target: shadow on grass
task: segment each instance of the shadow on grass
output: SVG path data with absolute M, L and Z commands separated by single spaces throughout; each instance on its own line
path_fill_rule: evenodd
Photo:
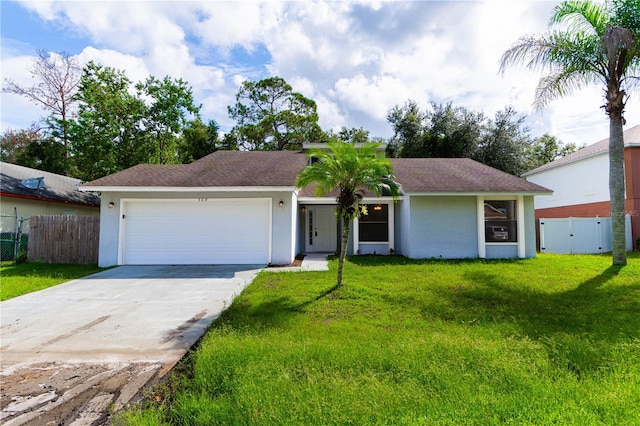
M 561 290 L 557 281 L 549 292 L 526 285 L 527 275 L 508 278 L 495 265 L 516 265 L 523 260 L 413 260 L 398 256 L 356 256 L 348 258 L 354 268 L 372 266 L 380 267 L 438 265 L 468 266 L 479 263 L 492 265 L 491 268 L 467 268 L 467 272 L 453 273 L 448 276 L 461 282 L 442 283 L 430 280 L 428 270 L 412 272 L 424 277 L 424 287 L 416 289 L 397 289 L 391 285 L 373 289 L 367 283 L 355 285 L 352 272 L 343 289 L 351 296 L 366 287 L 369 297 L 375 297 L 393 311 L 404 312 L 417 312 L 427 321 L 431 319 L 475 326 L 483 324 L 505 324 L 512 330 L 514 326 L 531 339 L 540 340 L 560 333 L 576 336 L 586 336 L 590 341 L 610 343 L 640 337 L 640 287 L 625 285 L 605 286 L 621 272 L 621 267 L 610 266 L 577 285 L 569 283 L 565 292 Z M 233 305 L 228 311 L 234 324 L 264 327 L 277 327 L 287 325 L 293 316 L 304 314 L 313 304 L 327 298 L 341 298 L 345 292 L 335 286 L 328 286 L 301 297 L 299 293 L 272 298 L 253 304 L 245 300 Z M 369 272 L 360 270 L 355 275 L 369 276 Z M 398 274 L 404 273 L 400 268 Z
M 499 275 L 475 272 L 467 275 L 476 284 L 476 288 L 457 295 L 450 293 L 448 297 L 450 303 L 478 316 L 478 323 L 511 323 L 519 328 L 521 334 L 543 345 L 552 363 L 573 373 L 579 380 L 587 372 L 600 372 L 607 368 L 611 359 L 616 357 L 615 353 L 616 344 L 637 340 L 640 336 L 640 287 L 627 285 L 604 286 L 620 273 L 621 267 L 612 266 L 567 291 L 546 293 L 519 289 L 508 285 Z

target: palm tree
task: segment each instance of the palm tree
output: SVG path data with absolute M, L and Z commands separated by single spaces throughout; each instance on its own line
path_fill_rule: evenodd
M 628 97 L 626 91 L 634 82 L 633 73 L 640 70 L 640 0 L 612 0 L 604 4 L 589 0 L 568 0 L 556 6 L 550 20 L 551 31 L 539 36 L 524 36 L 505 52 L 500 61 L 500 68 L 503 73 L 507 66 L 523 63 L 530 68 L 549 72 L 540 79 L 536 92 L 534 106 L 541 108 L 554 99 L 568 95 L 574 90 L 593 83 L 603 84 L 605 104 L 603 108 L 609 117 L 610 128 L 609 147 L 609 181 L 613 239 L 613 265 L 626 266 L 625 227 L 624 142 L 623 138 L 624 108 Z
M 315 149 L 310 151 L 309 156 L 312 160 L 311 164 L 304 168 L 298 176 L 296 182 L 298 189 L 316 183 L 315 192 L 317 196 L 324 196 L 339 188 L 339 194 L 336 199 L 337 203 L 336 215 L 343 223 L 341 247 L 339 259 L 337 281 L 336 287 L 343 286 L 343 269 L 349 238 L 351 221 L 362 214 L 366 214 L 366 209 L 359 204 L 361 196 L 359 192 L 364 189 L 374 192 L 379 195 L 384 193 L 390 195 L 395 199 L 398 195 L 400 189 L 399 185 L 393 180 L 392 165 L 388 159 L 377 156 L 377 149 L 381 144 L 368 142 L 357 146 L 338 140 L 327 143 L 329 150 Z

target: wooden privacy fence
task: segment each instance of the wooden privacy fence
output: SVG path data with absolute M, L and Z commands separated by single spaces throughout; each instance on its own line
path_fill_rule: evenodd
M 97 264 L 98 260 L 99 226 L 99 216 L 44 215 L 31 216 L 28 249 L 28 261 L 38 261 L 49 263 Z

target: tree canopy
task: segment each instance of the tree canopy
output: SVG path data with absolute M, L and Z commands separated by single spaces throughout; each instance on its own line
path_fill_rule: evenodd
M 310 142 L 320 142 L 323 138 L 323 133 L 318 124 L 318 115 L 315 101 L 308 98 L 297 92 L 283 79 L 279 77 L 270 77 L 257 82 L 245 81 L 240 88 L 236 96 L 236 105 L 228 107 L 229 116 L 238 122 L 230 133 L 237 141 L 237 146 L 249 150 L 290 150 L 300 149 L 303 143 Z
M 4 79 L 3 92 L 21 95 L 50 113 L 45 122 L 50 126 L 49 133 L 54 140 L 62 143 L 64 147 L 64 157 L 62 170 L 66 171 L 68 167 L 66 163 L 68 156 L 69 131 L 70 121 L 73 116 L 74 99 L 81 76 L 81 68 L 76 58 L 65 51 L 54 53 L 42 49 L 37 51 L 36 57 L 28 70 L 35 82 L 31 87 L 24 86 L 11 79 Z
M 519 175 L 532 168 L 530 156 L 534 154 L 530 147 L 533 141 L 524 123 L 525 117 L 517 113 L 513 108 L 509 107 L 495 113 L 494 118 L 489 118 L 482 112 L 476 111 L 460 106 L 455 106 L 451 103 L 445 104 L 432 103 L 430 110 L 422 111 L 415 101 L 409 100 L 404 105 L 393 107 L 386 116 L 395 131 L 388 147 L 388 154 L 398 157 L 415 157 L 470 158 L 511 174 Z

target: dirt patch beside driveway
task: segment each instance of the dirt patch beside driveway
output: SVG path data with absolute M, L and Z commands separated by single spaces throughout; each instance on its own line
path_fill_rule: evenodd
M 35 425 L 52 424 L 93 425 L 107 423 L 111 411 L 120 409 L 132 401 L 142 388 L 170 370 L 202 335 L 208 326 L 253 279 L 263 265 L 245 266 L 132 266 L 120 267 L 2 302 L 0 306 L 1 382 L 0 423 L 12 425 L 31 424 Z

